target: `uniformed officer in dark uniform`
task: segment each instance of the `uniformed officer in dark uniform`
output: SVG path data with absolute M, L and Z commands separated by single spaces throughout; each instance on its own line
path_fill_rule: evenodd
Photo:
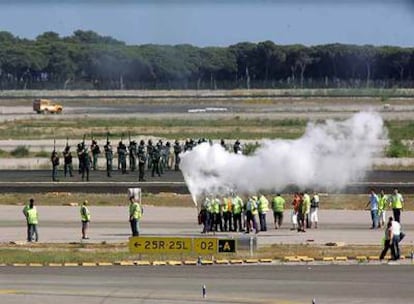
M 82 164 L 81 157 L 84 146 L 84 142 L 82 142 L 77 145 L 77 149 L 76 151 L 78 158 L 78 173 L 81 174 L 82 172 Z
M 155 146 L 154 148 L 153 146 L 152 158 L 151 156 L 152 162 L 152 177 L 156 176 L 155 175 L 156 172 L 159 177 L 161 176 L 159 168 L 160 158 L 161 157 L 160 152 L 157 146 Z
M 122 174 L 126 174 L 127 173 L 126 166 L 127 148 L 125 144 L 124 145 L 122 141 L 120 141 L 118 147 L 118 155 L 121 166 Z
M 235 154 L 242 154 L 242 149 L 240 141 L 237 139 L 234 144 L 233 146 L 233 150 Z
M 130 171 L 132 172 L 136 170 L 137 156 L 137 144 L 135 140 L 131 140 L 130 143 L 128 147 L 129 153 L 129 163 Z
M 113 152 L 112 147 L 110 141 L 107 141 L 106 145 L 104 146 L 106 162 L 106 168 L 107 176 L 110 177 L 111 177 L 112 168 L 113 156 Z
M 101 153 L 99 145 L 98 145 L 96 140 L 92 140 L 91 148 L 92 158 L 93 156 L 92 168 L 93 170 L 97 170 L 97 163 L 99 154 Z
M 91 160 L 88 149 L 84 144 L 82 145 L 83 149 L 78 153 L 80 160 L 81 164 L 80 168 L 81 166 L 82 181 L 84 181 L 86 176 L 86 181 L 89 181 L 89 175 L 91 163 Z
M 163 144 L 162 140 L 159 140 L 156 146 L 160 156 L 159 158 L 158 167 L 159 165 L 159 170 L 160 174 L 163 174 L 164 172 L 165 165 L 163 155 L 165 146 Z
M 66 145 L 66 146 L 63 152 L 64 162 L 64 176 L 66 177 L 68 173 L 70 177 L 73 177 L 73 169 L 72 160 L 72 156 L 69 145 Z
M 153 161 L 152 163 L 152 156 L 154 148 L 153 143 L 152 145 L 152 141 L 153 140 L 149 139 L 147 145 L 147 155 L 148 165 L 148 169 L 151 169 Z
M 145 164 L 146 160 L 145 151 L 143 150 L 139 150 L 138 155 L 138 163 L 139 177 L 139 181 L 145 181 L 144 177 L 145 175 Z
M 182 148 L 178 140 L 175 140 L 174 147 L 175 160 L 175 164 L 174 168 L 176 172 L 177 171 L 179 170 L 180 158 L 179 154 L 182 152 Z
M 54 181 L 58 181 L 57 178 L 57 172 L 59 164 L 59 158 L 57 153 L 56 150 L 53 150 L 51 155 L 52 171 L 52 180 Z

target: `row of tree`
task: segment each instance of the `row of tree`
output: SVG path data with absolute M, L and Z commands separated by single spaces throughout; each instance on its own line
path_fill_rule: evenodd
M 0 89 L 212 89 L 322 87 L 412 87 L 414 83 L 414 49 L 388 46 L 379 47 L 338 44 L 330 44 L 307 47 L 302 45 L 278 45 L 270 41 L 255 43 L 244 42 L 226 47 L 197 47 L 190 45 L 128 45 L 111 37 L 102 36 L 92 31 L 78 31 L 67 37 L 61 37 L 55 32 L 46 32 L 38 36 L 35 40 L 21 39 L 8 32 L 0 32 Z

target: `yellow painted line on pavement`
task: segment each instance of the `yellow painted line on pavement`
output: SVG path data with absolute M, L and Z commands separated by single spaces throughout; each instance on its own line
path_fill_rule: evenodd
M 133 266 L 136 264 L 132 261 L 120 261 L 119 264 L 121 266 Z
M 302 260 L 304 262 L 314 262 L 315 260 L 315 259 L 311 257 L 307 257 Z
M 152 264 L 154 266 L 163 266 L 167 264 L 165 261 L 153 261 Z
M 39 263 L 29 263 L 29 266 L 32 267 L 43 267 L 43 264 Z
M 3 267 L 8 266 L 6 264 L 2 263 L 1 262 L 0 267 Z
M 51 267 L 61 267 L 64 265 L 61 263 L 49 263 L 48 266 Z
M 336 258 L 335 256 L 335 261 L 348 261 L 348 258 L 345 256 L 337 256 Z
M 107 262 L 98 262 L 97 265 L 100 266 L 113 266 L 113 263 Z
M 135 261 L 135 265 L 140 266 L 149 266 L 151 265 L 150 261 Z
M 64 267 L 76 267 L 80 265 L 77 263 L 64 263 L 64 265 L 63 263 Z
M 186 265 L 197 265 L 197 260 L 187 260 L 183 261 L 183 264 Z
M 268 259 L 262 258 L 263 259 L 259 259 L 260 263 L 271 263 L 274 261 L 272 259 Z
M 248 264 L 259 263 L 259 260 L 257 259 L 245 259 L 244 262 Z
M 365 256 L 356 256 L 356 260 L 361 261 L 366 261 L 367 259 L 367 257 Z
M 10 289 L 0 289 L 0 295 L 12 294 L 16 294 L 20 292 L 19 291 Z
M 27 264 L 23 263 L 13 263 L 12 266 L 17 267 L 22 267 L 27 266 Z
M 201 260 L 201 264 L 204 265 L 212 265 L 213 263 L 213 261 L 209 260 Z
M 231 259 L 230 262 L 230 264 L 243 264 L 243 260 L 239 259 Z
M 167 261 L 167 264 L 173 266 L 177 266 L 182 265 L 182 262 L 181 261 L 173 260 L 169 260 L 171 261 Z
M 327 262 L 333 261 L 332 262 L 334 261 L 334 257 L 323 257 L 322 261 Z
M 379 260 L 379 257 L 377 256 L 370 256 L 369 255 L 368 260 L 373 261 Z
M 215 260 L 215 264 L 219 264 L 220 265 L 225 264 L 229 264 L 229 260 L 223 259 L 218 259 L 220 260 Z
M 83 262 L 82 261 L 81 266 L 86 267 L 93 267 L 97 266 L 97 263 L 91 262 Z
M 285 257 L 284 260 L 286 262 L 300 262 L 301 260 L 297 257 L 292 257 L 288 256 L 290 257 Z

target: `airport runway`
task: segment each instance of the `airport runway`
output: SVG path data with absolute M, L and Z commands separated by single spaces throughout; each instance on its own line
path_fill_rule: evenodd
M 412 281 L 414 274 L 414 268 L 409 266 L 395 265 L 352 265 L 344 266 L 338 265 L 286 266 L 259 265 L 251 266 L 182 266 L 137 267 L 52 268 L 33 268 L 3 267 L 0 271 L 0 300 L 1 304 L 28 303 L 32 304 L 57 303 L 63 304 L 82 303 L 115 303 L 119 304 L 136 303 L 256 303 L 311 304 L 314 298 L 316 304 L 341 304 L 366 303 L 387 304 L 412 303 L 414 296 Z M 202 285 L 206 285 L 207 297 L 202 299 Z
M 105 171 L 101 170 L 97 171 L 91 171 L 89 182 L 82 182 L 80 175 L 75 172 L 74 177 L 63 177 L 63 172 L 59 171 L 59 182 L 51 182 L 51 170 L 0 170 L 0 191 L 11 193 L 16 192 L 33 193 L 56 192 L 73 192 L 96 193 L 125 193 L 125 188 L 136 187 L 141 187 L 144 192 L 154 193 L 165 192 L 172 192 L 185 194 L 189 192 L 182 175 L 180 171 L 167 170 L 161 177 L 151 177 L 149 172 L 146 172 L 146 182 L 138 182 L 138 172 L 131 172 L 123 175 L 118 171 L 114 171 L 112 177 L 108 178 Z M 346 193 L 368 193 L 371 187 L 380 188 L 384 188 L 387 192 L 391 192 L 393 187 L 397 186 L 403 193 L 414 193 L 414 172 L 410 171 L 370 171 L 364 180 L 350 184 L 339 192 Z

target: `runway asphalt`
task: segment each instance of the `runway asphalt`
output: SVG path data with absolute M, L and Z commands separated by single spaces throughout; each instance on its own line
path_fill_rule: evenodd
M 114 171 L 111 178 L 108 178 L 104 170 L 90 171 L 90 182 L 82 181 L 81 176 L 75 172 L 74 177 L 64 177 L 61 170 L 58 177 L 59 182 L 51 182 L 51 170 L 0 170 L 0 191 L 5 192 L 18 192 L 31 193 L 54 192 L 74 192 L 97 193 L 124 193 L 126 188 L 135 187 L 141 187 L 144 192 L 156 193 L 161 192 L 189 193 L 184 181 L 183 177 L 180 171 L 167 170 L 161 177 L 151 177 L 150 173 L 146 171 L 146 182 L 138 182 L 138 172 L 130 172 L 127 174 L 122 174 L 118 171 Z M 371 187 L 380 188 L 384 188 L 387 192 L 391 192 L 392 188 L 398 186 L 403 193 L 414 193 L 414 173 L 411 171 L 370 171 L 364 180 L 350 184 L 340 192 L 347 193 L 368 193 Z
M 315 266 L 221 266 L 195 266 L 179 267 L 173 266 L 147 267 L 57 268 L 32 268 L 4 267 L 0 269 L 0 300 L 1 304 L 28 303 L 32 304 L 57 303 L 63 304 L 84 303 L 115 303 L 119 304 L 140 303 L 248 303 L 311 304 L 314 298 L 317 304 L 327 303 L 332 304 L 353 304 L 366 303 L 387 304 L 412 303 L 414 296 L 412 281 L 414 274 L 414 267 L 397 265 L 359 265 L 343 266 L 337 265 Z M 206 285 L 206 298 L 202 297 L 202 285 Z

